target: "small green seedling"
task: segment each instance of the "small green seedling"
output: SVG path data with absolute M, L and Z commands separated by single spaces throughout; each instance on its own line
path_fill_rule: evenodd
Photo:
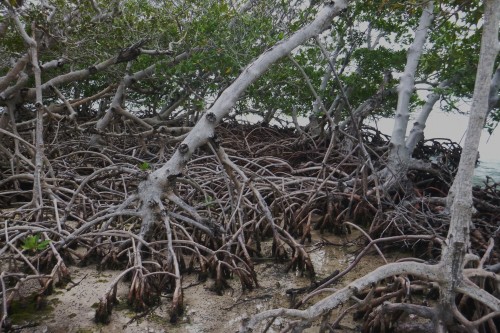
M 22 246 L 22 249 L 25 250 L 32 252 L 41 251 L 46 249 L 50 242 L 50 240 L 41 240 L 39 234 L 34 234 L 36 235 L 31 235 L 26 237 Z
M 139 167 L 142 171 L 145 171 L 150 169 L 151 167 L 149 163 L 148 162 L 144 162 L 140 164 Z
M 209 207 L 211 207 L 213 205 L 214 199 L 215 198 L 213 198 L 209 195 L 208 194 L 205 198 L 204 204 Z

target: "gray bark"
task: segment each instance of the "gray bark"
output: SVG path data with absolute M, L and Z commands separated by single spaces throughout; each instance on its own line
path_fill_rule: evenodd
M 213 137 L 215 128 L 222 118 L 227 115 L 245 90 L 263 74 L 264 74 L 271 65 L 281 58 L 285 56 L 308 39 L 318 35 L 328 27 L 333 17 L 339 14 L 349 3 L 345 0 L 339 0 L 334 3 L 330 3 L 324 6 L 310 24 L 300 29 L 288 38 L 278 43 L 262 54 L 245 68 L 239 76 L 219 97 L 212 106 L 197 123 L 167 163 L 149 175 L 147 180 L 143 181 L 139 186 L 139 192 L 143 202 L 142 208 L 143 222 L 140 235 L 145 236 L 154 222 L 158 203 L 164 192 L 172 189 L 173 182 L 177 176 L 182 175 L 185 166 L 195 149 L 206 143 L 209 138 Z
M 12 68 L 5 76 L 0 78 L 0 91 L 3 91 L 0 95 L 1 100 L 2 99 L 6 99 L 9 97 L 5 95 L 4 90 L 9 86 L 11 82 L 16 81 L 23 70 L 24 70 L 26 65 L 29 61 L 29 54 L 26 54 L 20 58 Z
M 490 86 L 494 63 L 500 48 L 498 37 L 499 30 L 500 0 L 486 0 L 484 4 L 484 22 L 480 56 L 476 78 L 472 103 L 466 137 L 459 165 L 458 171 L 448 196 L 448 203 L 451 207 L 451 220 L 446 242 L 443 250 L 441 263 L 444 269 L 445 282 L 441 284 L 442 291 L 440 301 L 443 316 L 450 313 L 455 303 L 455 288 L 462 279 L 462 267 L 464 263 L 464 258 L 469 246 L 469 233 L 473 208 L 472 203 L 472 181 L 481 133 L 489 107 L 489 100 L 490 90 L 483 88 Z
M 414 78 L 426 39 L 427 33 L 433 19 L 434 1 L 429 1 L 424 9 L 420 18 L 419 24 L 415 32 L 415 38 L 408 51 L 407 62 L 398 87 L 398 99 L 394 125 L 390 145 L 390 149 L 388 167 L 390 181 L 393 182 L 395 178 L 404 177 L 408 168 L 410 157 L 405 145 L 405 138 L 409 117 L 409 105 L 411 96 L 414 90 Z
M 106 112 L 104 116 L 97 123 L 95 128 L 99 131 L 103 131 L 111 122 L 115 113 L 120 111 L 125 112 L 123 108 L 123 102 L 125 99 L 126 90 L 132 83 L 143 79 L 153 74 L 156 67 L 156 65 L 154 64 L 145 69 L 135 73 L 132 75 L 126 75 L 121 82 L 116 91 L 113 99 L 109 108 Z M 90 140 L 90 145 L 98 145 L 103 143 L 100 134 L 93 134 Z
M 486 118 L 487 118 L 490 112 L 496 107 L 497 107 L 500 99 L 499 95 L 500 85 L 500 66 L 498 66 L 493 77 L 491 81 L 489 99 L 488 114 Z
M 498 40 L 498 31 L 500 11 L 500 0 L 487 0 L 485 4 L 485 21 L 481 46 L 481 51 L 467 134 L 457 176 L 448 199 L 452 201 L 451 210 L 451 220 L 449 232 L 446 240 L 443 244 L 443 252 L 440 262 L 436 265 L 430 265 L 419 263 L 392 263 L 380 267 L 304 310 L 280 308 L 264 311 L 244 320 L 241 327 L 240 332 L 250 332 L 261 322 L 268 319 L 279 317 L 288 317 L 306 320 L 314 320 L 328 313 L 333 309 L 344 304 L 359 291 L 372 286 L 383 279 L 393 275 L 408 274 L 414 277 L 437 282 L 441 290 L 440 307 L 441 311 L 438 315 L 441 327 L 433 327 L 433 331 L 446 331 L 445 325 L 453 320 L 456 293 L 462 293 L 495 311 L 500 311 L 500 299 L 482 289 L 470 281 L 463 278 L 463 273 L 479 276 L 481 269 L 464 269 L 469 239 L 469 226 L 471 221 L 472 201 L 472 187 L 471 183 L 479 141 L 488 107 L 489 99 L 489 89 L 483 89 L 489 86 L 494 62 L 500 48 Z
M 441 94 L 437 91 L 432 93 L 427 96 L 427 99 L 420 112 L 406 141 L 406 147 L 409 156 L 411 156 L 418 142 L 424 139 L 424 130 L 426 126 L 426 122 L 436 102 L 441 98 Z M 449 86 L 452 83 L 448 80 L 440 83 L 437 89 L 441 89 Z

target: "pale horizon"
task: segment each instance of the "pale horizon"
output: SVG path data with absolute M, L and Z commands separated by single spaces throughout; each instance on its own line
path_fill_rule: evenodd
M 446 138 L 463 145 L 469 118 L 468 115 L 464 115 L 456 113 L 448 113 L 438 110 L 434 110 L 430 115 L 426 123 L 426 127 L 424 131 L 425 139 L 442 138 Z M 482 132 L 481 141 L 479 147 L 480 161 L 491 162 L 500 162 L 500 128 L 497 128 L 490 137 L 486 129 Z M 382 118 L 377 121 L 377 126 L 380 131 L 391 136 L 394 123 L 394 118 Z M 413 114 L 408 127 L 408 134 L 413 125 L 413 117 L 417 114 Z

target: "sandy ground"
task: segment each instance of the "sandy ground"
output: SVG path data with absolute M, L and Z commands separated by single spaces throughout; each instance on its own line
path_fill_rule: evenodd
M 285 293 L 286 289 L 306 286 L 310 284 L 310 280 L 295 273 L 283 273 L 285 266 L 271 261 L 256 265 L 260 287 L 252 291 L 242 293 L 238 279 L 229 280 L 232 289 L 227 289 L 222 297 L 209 290 L 212 281 L 197 283 L 195 275 L 185 276 L 183 282 L 185 311 L 179 322 L 174 325 L 169 323 L 167 314 L 169 299 L 163 299 L 161 305 L 154 311 L 139 318 L 137 314 L 126 307 L 127 283 L 120 283 L 117 295 L 120 303 L 114 308 L 110 325 L 99 325 L 94 323 L 95 308 L 101 296 L 120 271 L 105 271 L 99 272 L 92 266 L 83 268 L 77 267 L 70 267 L 72 279 L 77 285 L 68 284 L 65 289 L 58 289 L 47 298 L 48 309 L 33 315 L 27 320 L 16 320 L 14 315 L 13 322 L 19 328 L 25 325 L 33 325 L 16 331 L 24 333 L 36 333 L 49 332 L 60 333 L 121 332 L 130 333 L 139 332 L 158 333 L 162 332 L 183 333 L 215 333 L 236 332 L 242 318 L 266 309 L 289 306 L 289 300 Z M 308 246 L 319 279 L 329 275 L 335 270 L 345 268 L 354 257 L 347 252 L 352 249 L 329 246 L 320 247 Z M 363 260 L 360 265 L 343 280 L 342 284 L 368 272 L 382 263 L 381 259 L 373 255 Z M 356 325 L 348 320 L 342 322 L 347 332 L 354 330 Z M 283 323 L 277 319 L 269 332 L 278 332 Z M 328 240 L 337 243 L 343 242 L 339 238 L 328 236 Z M 317 327 L 313 327 L 308 332 L 317 332 Z M 316 235 L 313 245 L 319 240 L 319 235 Z

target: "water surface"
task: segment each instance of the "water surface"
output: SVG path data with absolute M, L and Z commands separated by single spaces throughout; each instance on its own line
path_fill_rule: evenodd
M 493 178 L 490 180 L 490 184 L 492 181 L 500 183 L 500 160 L 496 160 L 490 159 L 492 160 L 481 160 L 478 166 L 476 167 L 473 181 L 474 185 L 484 185 L 487 176 Z

